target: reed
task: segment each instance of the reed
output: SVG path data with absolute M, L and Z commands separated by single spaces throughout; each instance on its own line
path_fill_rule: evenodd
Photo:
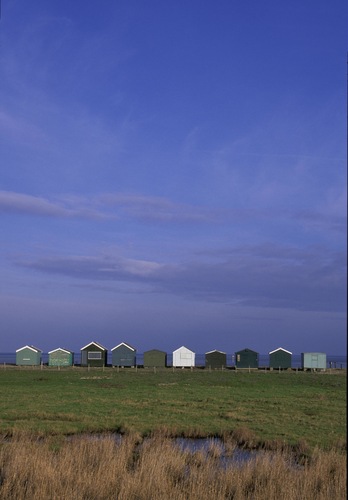
M 63 436 L 41 437 L 18 433 L 8 440 L 3 439 L 0 448 L 0 500 L 49 499 L 134 500 L 156 500 L 171 499 L 175 500 L 234 499 L 291 499 L 307 498 L 340 500 L 346 498 L 346 455 L 342 450 L 334 449 L 328 451 L 316 448 L 303 460 L 300 455 L 288 447 L 280 446 L 278 450 L 257 452 L 255 458 L 243 463 L 221 462 L 221 447 L 212 443 L 206 452 L 192 452 L 182 449 L 163 433 L 154 433 L 145 439 L 138 433 L 131 433 L 118 440 L 112 435 L 67 438 Z M 232 454 L 237 447 L 233 435 L 225 438 L 225 448 Z

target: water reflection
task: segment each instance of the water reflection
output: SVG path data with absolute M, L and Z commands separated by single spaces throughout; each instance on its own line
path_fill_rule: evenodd
M 235 465 L 242 464 L 252 459 L 255 459 L 257 452 L 250 450 L 245 450 L 233 445 L 227 445 L 219 438 L 181 438 L 174 438 L 173 443 L 179 446 L 183 451 L 187 451 L 193 453 L 201 453 L 207 457 L 217 459 L 224 466 L 235 464 Z
M 255 459 L 257 455 L 260 455 L 261 451 L 240 449 L 236 444 L 226 443 L 221 439 L 212 437 L 208 438 L 186 438 L 182 437 L 172 438 L 168 437 L 167 439 L 172 442 L 174 446 L 178 446 L 182 451 L 190 453 L 193 455 L 200 455 L 202 459 L 213 458 L 223 466 L 232 465 L 240 465 L 250 460 Z M 73 435 L 68 437 L 68 440 L 77 440 L 82 438 L 86 438 L 93 440 L 101 440 L 110 435 L 120 445 L 125 436 L 119 433 L 103 434 L 105 433 L 91 433 L 93 434 Z M 152 437 L 146 437 L 136 444 L 137 451 L 141 450 L 142 446 Z

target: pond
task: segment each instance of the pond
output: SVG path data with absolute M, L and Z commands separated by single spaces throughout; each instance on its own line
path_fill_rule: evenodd
M 248 450 L 242 449 L 234 445 L 232 446 L 226 445 L 222 439 L 218 438 L 183 438 L 181 437 L 172 439 L 174 444 L 178 445 L 183 451 L 188 451 L 192 453 L 200 452 L 208 457 L 214 457 L 219 460 L 222 466 L 226 466 L 232 464 L 239 465 L 237 464 L 242 464 L 250 460 L 255 459 L 260 452 L 253 450 Z

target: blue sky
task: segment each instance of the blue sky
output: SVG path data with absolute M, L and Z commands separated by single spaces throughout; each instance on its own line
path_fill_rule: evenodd
M 184 344 L 199 353 L 218 348 L 229 353 L 247 347 L 266 353 L 280 346 L 297 353 L 311 350 L 343 355 L 346 350 L 346 115 L 348 8 L 346 1 L 202 1 L 49 1 L 3 0 L 0 27 L 0 274 L 0 352 L 10 352 L 28 343 L 47 351 L 62 346 L 76 351 L 93 339 L 110 348 L 125 340 L 140 351 L 156 348 L 170 352 Z

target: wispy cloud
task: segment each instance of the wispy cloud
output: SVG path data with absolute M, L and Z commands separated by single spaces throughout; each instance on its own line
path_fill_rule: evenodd
M 163 266 L 163 264 L 144 260 L 130 259 L 118 256 L 102 256 L 98 257 L 90 256 L 70 256 L 66 257 L 60 257 L 42 258 L 35 261 L 28 261 L 22 260 L 17 262 L 17 265 L 50 274 L 57 274 L 85 280 L 108 281 L 140 281 L 151 279 Z
M 81 199 L 79 203 L 77 203 L 76 198 L 72 204 L 72 201 L 63 203 L 62 201 L 50 200 L 41 197 L 9 191 L 0 191 L 0 213 L 11 213 L 35 216 L 53 217 L 60 218 L 87 218 L 92 219 L 105 218 L 107 215 L 85 206 L 81 205 Z
M 28 146 L 32 146 L 38 142 L 42 143 L 46 140 L 46 136 L 42 128 L 41 128 L 35 123 L 32 120 L 14 115 L 14 113 L 9 113 L 4 110 L 0 110 L 0 129 L 2 137 L 6 137 L 6 140 L 15 141 L 16 143 L 21 142 Z
M 132 282 L 149 285 L 152 292 L 169 293 L 196 300 L 234 304 L 245 306 L 270 307 L 301 310 L 332 311 L 343 311 L 345 307 L 345 282 L 346 270 L 345 255 L 320 248 L 296 249 L 298 248 L 269 245 L 264 246 L 248 246 L 214 252 L 215 261 L 207 262 L 202 259 L 189 262 L 164 264 L 159 262 L 130 259 L 118 256 L 76 256 L 43 258 L 29 261 L 20 260 L 15 263 L 19 266 L 44 273 L 61 275 L 76 279 L 94 281 L 99 286 L 100 281 L 125 282 Z
M 331 214 L 327 211 L 319 212 L 308 210 L 303 210 L 291 214 L 291 218 L 298 222 L 308 230 L 331 231 L 346 234 L 347 228 L 347 218 L 342 215 Z
M 222 210 L 209 208 L 174 202 L 167 198 L 162 197 L 146 196 L 139 194 L 113 193 L 115 194 L 105 194 L 99 197 L 100 201 L 106 205 L 114 208 L 129 217 L 146 221 L 169 222 L 208 222 L 210 223 L 218 221 L 221 217 Z
M 131 218 L 147 222 L 178 222 L 182 223 L 215 222 L 221 217 L 221 210 L 210 209 L 177 203 L 165 198 L 117 193 L 100 195 L 93 197 L 87 197 L 67 195 L 56 197 L 50 199 L 11 191 L 0 191 L 0 212 L 7 213 L 17 213 L 34 216 L 44 216 L 62 218 L 83 218 L 96 219 L 100 218 L 107 219 Z
M 340 209 L 335 209 L 323 211 L 301 210 L 292 211 L 288 209 L 275 210 L 264 208 L 229 208 L 200 206 L 176 202 L 164 197 L 148 196 L 140 194 L 118 193 L 109 193 L 92 196 L 63 195 L 47 198 L 28 194 L 1 190 L 0 195 L 0 213 L 19 214 L 30 216 L 41 216 L 59 218 L 79 218 L 95 220 L 122 220 L 133 219 L 141 223 L 158 224 L 227 224 L 231 222 L 252 222 L 272 220 L 285 220 L 299 224 L 309 230 L 316 230 L 345 232 L 347 221 L 345 216 L 341 214 L 342 199 L 339 201 Z

